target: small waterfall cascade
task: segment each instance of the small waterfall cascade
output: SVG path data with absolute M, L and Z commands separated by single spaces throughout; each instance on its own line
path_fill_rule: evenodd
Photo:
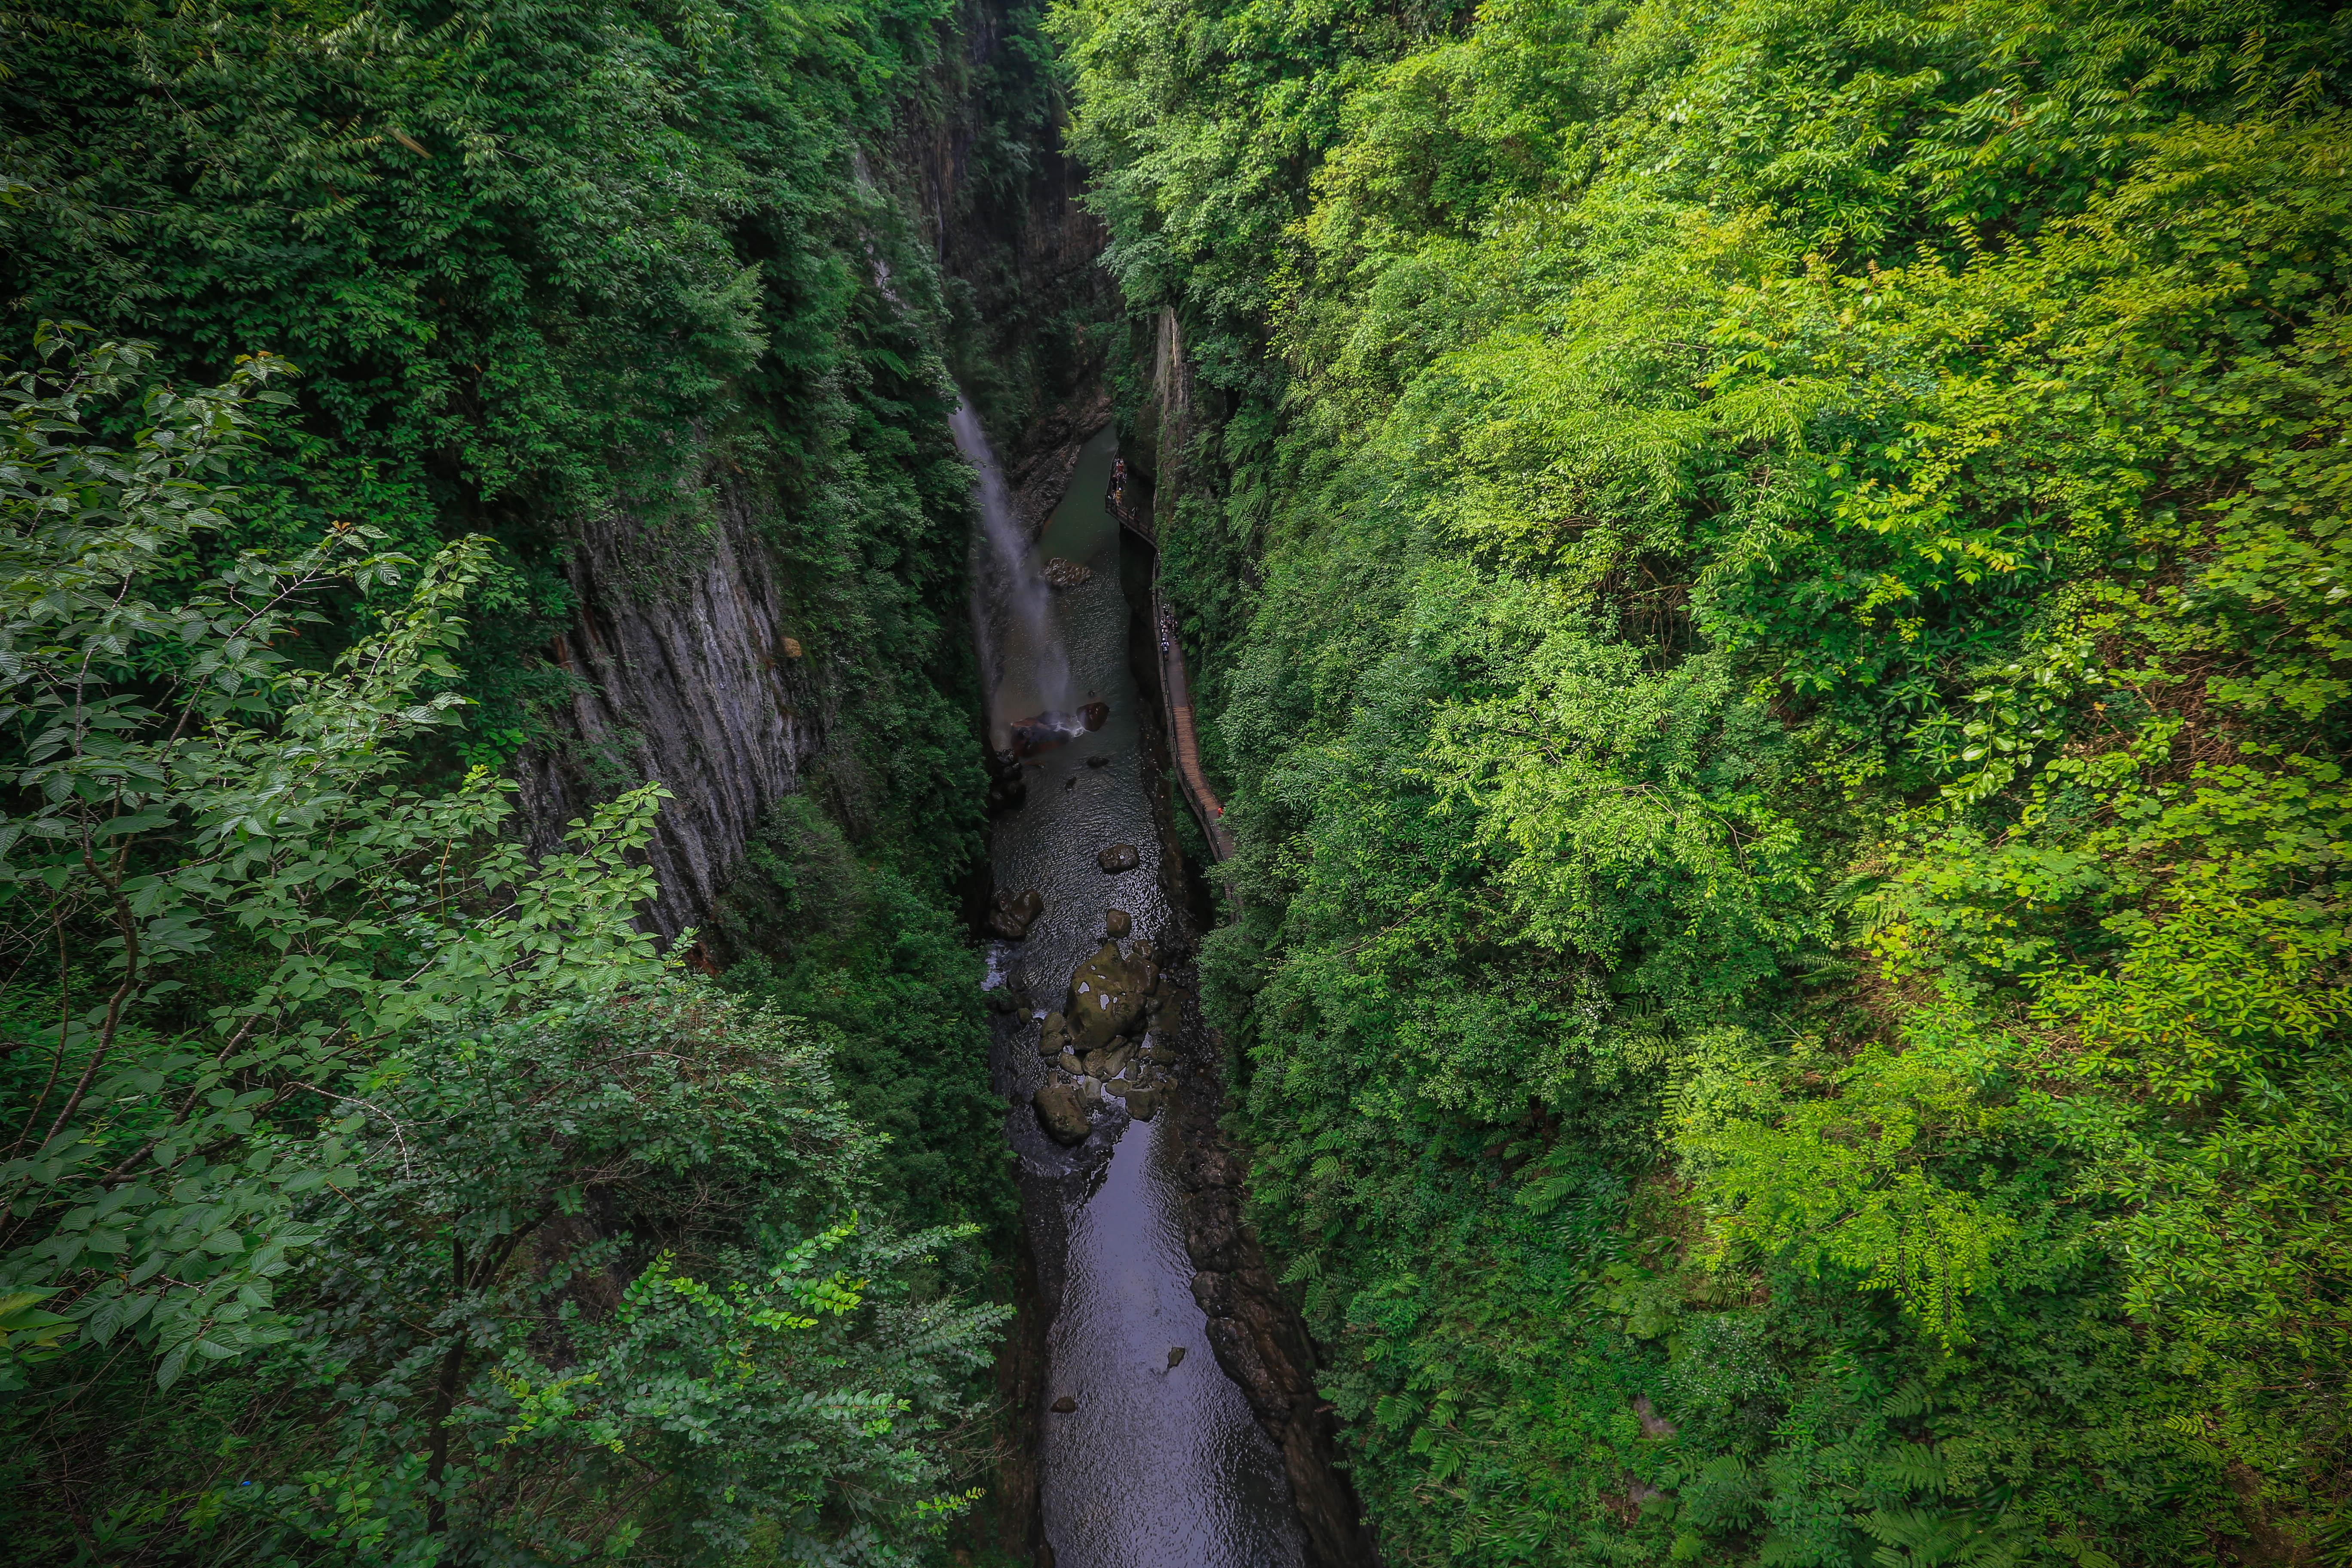
M 956 447 L 975 470 L 974 501 L 980 525 L 972 534 L 971 611 L 988 694 L 992 744 L 999 751 L 1013 750 L 1023 730 L 1066 737 L 1083 731 L 1084 721 L 1073 712 L 1070 664 L 1054 614 L 1042 563 L 1013 504 L 1000 465 L 969 399 L 962 399 L 950 418 Z
M 982 655 L 1003 662 L 994 715 L 1011 715 L 1011 746 L 997 761 L 1018 788 L 991 824 L 992 880 L 1018 914 L 989 951 L 989 988 L 1009 994 L 992 1032 L 992 1069 L 1003 1097 L 1047 1329 L 1038 1449 L 1041 1523 L 1055 1568 L 1297 1568 L 1308 1559 L 1281 1452 L 1216 1358 L 1187 1245 L 1179 1096 L 1198 1092 L 1177 1069 L 1178 1042 L 1147 1032 L 1121 1077 L 1074 1076 L 1043 1050 L 1048 1015 L 1076 1016 L 1079 984 L 1155 965 L 1181 935 L 1152 799 L 1162 784 L 1145 751 L 1142 703 L 1129 659 L 1133 622 L 1119 523 L 1105 503 L 1118 451 L 1114 432 L 1102 430 L 1079 451 L 1068 489 L 1034 544 L 984 489 L 982 513 L 995 537 L 976 547 L 997 584 L 1040 584 L 1045 626 L 1032 627 L 1029 605 L 984 604 L 974 621 L 1005 638 Z M 1083 1138 L 1043 1123 L 1034 1096 L 1050 1083 L 1077 1093 Z M 1034 690 L 1023 685 L 1024 648 L 1045 654 Z M 984 453 L 976 425 L 959 424 L 959 439 Z M 1004 493 L 992 466 L 974 461 L 994 497 Z M 1038 558 L 1059 563 L 1054 580 L 1037 570 Z

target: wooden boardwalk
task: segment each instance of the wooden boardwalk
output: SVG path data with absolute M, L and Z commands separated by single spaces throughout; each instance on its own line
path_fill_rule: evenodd
M 1180 642 L 1171 633 L 1172 623 L 1155 583 L 1153 593 L 1154 637 L 1158 643 L 1161 685 L 1173 744 L 1177 770 L 1186 797 L 1207 839 L 1213 861 L 1221 862 L 1232 857 L 1235 844 L 1223 821 L 1223 810 L 1202 773 L 1188 678 Z

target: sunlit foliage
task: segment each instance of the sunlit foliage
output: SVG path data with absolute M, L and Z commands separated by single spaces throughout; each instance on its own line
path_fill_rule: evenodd
M 1235 918 L 1212 946 L 1213 992 L 1243 1050 L 1261 1225 L 1336 1355 L 1327 1381 L 1390 1550 L 1421 1562 L 2156 1563 L 2290 1561 L 2348 1540 L 2345 1388 L 2352 1360 L 2344 1236 L 2352 1103 L 2343 852 L 2352 617 L 2345 529 L 2352 208 L 2342 24 L 2289 7 L 1727 4 L 1420 11 L 1072 0 L 1056 14 L 1129 301 L 1179 312 L 1210 407 L 1165 561 L 1191 612 L 1242 853 Z

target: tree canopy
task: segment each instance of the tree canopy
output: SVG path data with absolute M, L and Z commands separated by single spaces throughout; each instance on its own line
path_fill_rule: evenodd
M 1448 1563 L 2229 1563 L 2317 1561 L 2346 1540 L 2347 1151 L 2352 1144 L 2345 894 L 2347 287 L 2352 280 L 2344 22 L 2299 6 L 1721 3 L 1385 8 L 1189 0 L 1064 0 L 1052 22 L 1075 74 L 1076 127 L 1129 306 L 1177 315 L 1204 409 L 1162 537 L 1237 837 L 1236 903 L 1206 963 L 1246 1081 L 1255 1216 L 1334 1356 L 1325 1382 L 1389 1551 Z

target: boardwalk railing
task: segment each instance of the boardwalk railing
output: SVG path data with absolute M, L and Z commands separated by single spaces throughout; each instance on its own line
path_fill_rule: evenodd
M 1153 634 L 1158 644 L 1161 689 L 1180 779 L 1188 802 L 1206 837 L 1213 860 L 1222 862 L 1232 856 L 1235 842 L 1223 822 L 1223 811 L 1202 771 L 1189 684 L 1182 652 L 1164 601 L 1155 582 L 1153 588 Z

